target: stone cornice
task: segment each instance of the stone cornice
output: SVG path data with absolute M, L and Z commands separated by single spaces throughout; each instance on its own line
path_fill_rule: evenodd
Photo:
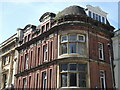
M 70 62 L 74 60 L 75 63 L 75 60 L 78 64 L 78 60 L 81 62 L 93 62 L 91 61 L 98 63 L 99 64 L 103 64 L 111 66 L 110 65 L 110 64 L 106 62 L 105 63 L 105 59 L 104 61 L 101 60 L 91 59 L 83 57 L 66 57 L 68 58 L 63 58 L 52 60 L 54 61 L 46 62 L 44 63 L 35 67 L 31 68 L 27 70 L 21 71 L 23 72 L 17 72 L 19 73 L 15 74 L 15 77 L 17 77 L 29 74 L 31 72 L 35 72 L 33 71 L 38 70 L 47 66 L 54 64 L 58 64 L 62 62 Z

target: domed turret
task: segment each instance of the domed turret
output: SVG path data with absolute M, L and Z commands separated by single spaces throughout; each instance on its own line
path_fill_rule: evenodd
M 68 15 L 85 15 L 86 17 L 86 14 L 84 10 L 85 9 L 79 6 L 73 5 L 75 6 L 71 6 L 66 8 L 60 12 L 58 13 L 56 17 L 60 17 Z

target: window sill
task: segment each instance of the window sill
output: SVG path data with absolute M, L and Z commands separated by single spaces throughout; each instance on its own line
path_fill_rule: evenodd
M 58 59 L 59 58 L 63 58 L 70 57 L 87 57 L 87 55 L 81 55 L 77 53 L 72 53 L 70 54 L 65 54 L 59 55 Z

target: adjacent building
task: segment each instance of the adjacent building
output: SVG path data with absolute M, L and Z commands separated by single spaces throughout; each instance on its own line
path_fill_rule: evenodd
M 15 34 L 0 44 L 0 89 L 13 88 L 14 86 L 14 81 L 15 77 L 14 74 L 15 76 L 16 65 L 17 57 L 17 53 L 15 49 L 16 48 L 17 34 Z
M 109 23 L 107 19 L 107 13 L 103 12 L 100 8 L 96 7 L 94 7 L 94 11 L 92 6 L 88 5 L 86 10 L 83 8 L 79 6 L 71 6 L 66 8 L 57 14 L 51 12 L 47 12 L 42 15 L 39 20 L 41 24 L 38 26 L 32 25 L 30 24 L 26 25 L 23 29 L 18 27 L 19 44 L 17 48 L 16 48 L 19 53 L 18 58 L 18 65 L 15 84 L 16 83 L 15 87 L 18 88 L 39 88 L 43 89 L 48 88 L 56 88 L 62 90 L 60 89 L 69 88 L 102 88 L 102 90 L 106 90 L 106 88 L 113 88 L 113 80 L 111 64 L 112 63 L 111 54 L 111 47 L 110 49 L 111 42 L 111 38 L 113 35 L 114 26 L 113 28 Z M 100 12 L 96 10 L 95 9 L 101 10 L 100 11 Z
M 120 29 L 116 31 L 115 32 L 113 39 L 112 37 L 113 42 L 113 46 L 114 58 L 114 67 L 115 81 L 115 85 L 118 90 L 120 89 L 120 77 L 119 79 L 120 71 L 119 72 L 120 64 Z

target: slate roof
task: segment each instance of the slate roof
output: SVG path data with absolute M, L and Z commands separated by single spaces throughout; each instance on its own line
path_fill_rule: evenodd
M 81 7 L 76 5 L 72 5 L 74 6 L 70 6 L 66 8 L 60 12 L 58 13 L 56 17 L 59 17 L 67 15 L 83 15 L 87 16 L 84 10 L 85 9 Z

